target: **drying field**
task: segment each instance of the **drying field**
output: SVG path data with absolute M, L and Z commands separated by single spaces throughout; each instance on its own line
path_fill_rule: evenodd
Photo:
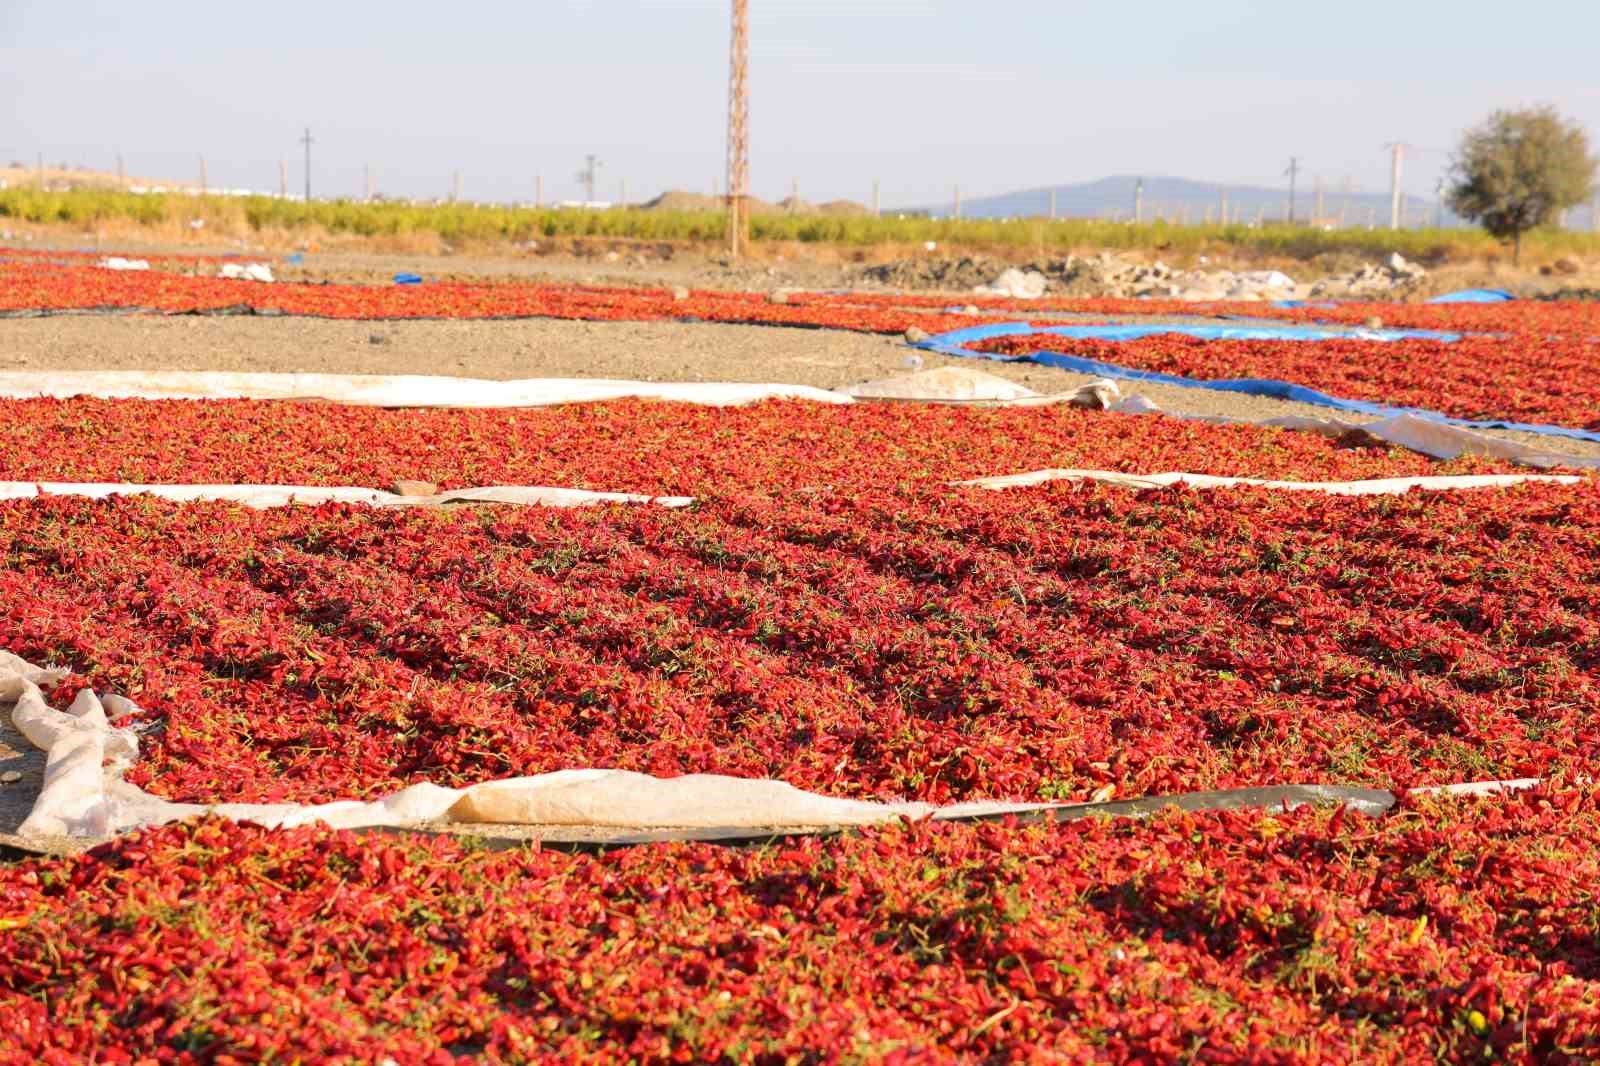
M 1066 477 L 1002 489 L 954 482 L 1047 469 L 1225 475 L 1292 483 L 1527 472 L 1483 453 L 1443 460 L 1362 438 L 1074 407 L 842 403 L 779 398 L 728 408 L 634 398 L 520 409 L 407 409 L 254 399 L 30 398 L 24 376 L 0 373 L 0 483 L 64 483 L 0 493 L 0 651 L 73 671 L 47 697 L 63 710 L 85 689 L 129 698 L 106 709 L 139 740 L 125 780 L 164 800 L 202 804 L 373 800 L 424 781 L 449 788 L 586 767 L 769 780 L 849 800 L 1084 804 L 1303 783 L 1380 790 L 1388 809 L 1286 804 L 1079 818 L 1072 809 L 976 822 L 898 819 L 841 833 L 783 833 L 739 846 L 685 840 L 574 850 L 439 831 L 270 828 L 212 816 L 122 833 L 89 849 L 10 834 L 0 882 L 0 1061 L 1043 1061 L 1233 1062 L 1594 1061 L 1600 1043 L 1600 489 L 1581 468 L 1565 481 L 1351 496 L 1273 486 L 1133 488 Z M 323 316 L 356 320 L 513 317 L 735 324 L 893 335 L 1065 314 L 1109 319 L 1180 312 L 1152 302 L 980 303 L 975 316 L 928 297 L 692 293 L 499 283 L 403 286 L 263 285 L 184 275 L 182 261 L 114 273 L 86 258 L 5 253 L 0 308 L 22 314 Z M 1594 429 L 1600 326 L 1591 305 L 1183 307 L 1180 313 L 1462 330 L 1462 341 L 1074 341 L 1078 355 L 1196 378 L 1271 377 L 1453 415 Z M 512 484 L 694 498 L 684 506 L 278 506 L 90 495 L 85 483 L 390 487 L 405 480 L 443 489 Z M 38 789 L 43 755 L 0 748 L 0 768 L 24 768 L 0 790 Z M 1024 334 L 983 344 L 1007 356 L 1062 346 L 1059 335 Z M 84 824 L 118 824 L 111 808 L 75 812 Z

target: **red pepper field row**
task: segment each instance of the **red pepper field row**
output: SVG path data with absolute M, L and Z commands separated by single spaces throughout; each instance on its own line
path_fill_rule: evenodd
M 228 506 L 48 499 L 0 505 L 0 647 L 73 665 L 96 687 L 129 694 L 160 724 L 130 778 L 176 800 L 314 800 L 377 794 L 426 777 L 449 785 L 583 765 L 779 777 L 816 792 L 879 798 L 1085 798 L 1111 784 L 1121 797 L 1243 785 L 1320 781 L 1396 785 L 1593 772 L 1600 706 L 1600 492 L 1585 484 L 1363 499 L 1251 491 L 1141 493 L 1060 485 L 1028 490 L 867 490 L 712 498 L 681 512 L 654 507 L 388 512 L 334 506 L 254 512 Z
M 1268 1063 L 1591 1062 L 1600 1056 L 1600 957 L 1595 936 L 1600 818 L 1595 792 L 1563 789 L 1484 801 L 1410 802 L 1381 820 L 1342 813 L 1164 815 L 1148 823 L 1092 821 L 1037 827 L 910 825 L 742 851 L 694 844 L 637 848 L 594 857 L 525 849 L 493 854 L 450 841 L 305 829 L 274 832 L 213 822 L 143 833 L 74 859 L 0 865 L 0 1057 L 9 1062 L 476 1061 L 999 1061 Z
M 0 262 L 0 311 L 124 308 L 169 313 L 214 311 L 244 307 L 281 314 L 347 319 L 476 319 L 542 317 L 604 321 L 686 320 L 826 328 L 898 334 L 914 324 L 932 333 L 1005 318 L 1005 314 L 983 318 L 918 310 L 844 297 L 812 296 L 782 304 L 770 302 L 765 294 L 696 290 L 685 300 L 676 300 L 670 290 L 516 283 L 438 283 L 382 286 L 282 282 L 269 284 L 157 271 L 114 271 L 96 267 Z
M 629 400 L 520 410 L 392 410 L 265 401 L 144 401 L 68 400 L 0 400 L 7 445 L 0 457 L 0 480 L 31 480 L 391 485 L 397 478 L 422 479 L 450 488 L 489 484 L 534 484 L 671 494 L 947 481 L 1054 467 L 1114 469 L 1136 473 L 1180 470 L 1223 475 L 1312 480 L 1509 471 L 1505 463 L 1472 457 L 1442 463 L 1399 448 L 1343 446 L 1316 435 L 1247 425 L 1220 426 L 1163 417 L 1089 412 L 1070 407 L 977 409 L 915 404 L 828 405 L 777 400 L 733 409 Z
M 973 349 L 1019 356 L 1040 351 L 1063 351 L 1124 366 L 1206 379 L 1264 377 L 1305 385 L 1339 397 L 1435 410 L 1462 418 L 1485 420 L 1502 419 L 1600 429 L 1600 340 L 1561 340 L 1529 336 L 1469 337 L 1453 343 L 1425 340 L 1389 341 L 1337 340 L 1311 343 L 1292 341 L 1207 341 L 1175 334 L 1157 335 L 1130 342 L 1078 340 L 1042 333 L 994 338 L 969 345 Z
M 1289 309 L 1262 303 L 1210 303 L 1114 298 L 1022 300 L 967 295 L 794 292 L 785 304 L 770 303 L 764 294 L 697 290 L 680 302 L 666 289 L 540 284 L 519 281 L 437 282 L 414 286 L 331 284 L 284 282 L 268 285 L 159 270 L 119 271 L 0 249 L 0 311 L 124 308 L 179 313 L 246 307 L 285 314 L 355 319 L 542 317 L 637 321 L 675 319 L 817 327 L 897 334 L 914 325 L 934 333 L 989 321 L 1007 321 L 1036 312 L 1067 312 L 1113 316 L 1235 316 L 1362 325 L 1375 316 L 1391 327 L 1592 338 L 1600 334 L 1600 303 L 1521 301 L 1490 305 L 1355 303 Z M 954 303 L 978 308 L 979 316 L 941 313 Z

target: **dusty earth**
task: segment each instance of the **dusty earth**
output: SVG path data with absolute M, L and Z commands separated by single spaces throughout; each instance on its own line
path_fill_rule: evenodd
M 979 362 L 912 350 L 900 338 L 841 331 L 701 323 L 582 322 L 568 320 L 353 322 L 298 318 L 98 316 L 0 320 L 0 370 L 204 370 L 362 374 L 426 374 L 484 378 L 587 377 L 653 381 L 794 383 L 830 388 L 946 365 L 976 367 L 1047 394 L 1072 391 L 1091 377 L 1028 363 Z M 1290 415 L 1330 417 L 1330 409 L 1230 393 L 1152 384 L 1124 383 L 1124 393 L 1141 393 L 1172 413 L 1258 420 Z M 1547 450 L 1589 457 L 1600 456 L 1600 444 L 1500 431 L 1496 434 Z

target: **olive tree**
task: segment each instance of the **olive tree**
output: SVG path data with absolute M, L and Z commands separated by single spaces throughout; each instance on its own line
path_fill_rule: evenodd
M 1549 105 L 1527 109 L 1495 111 L 1488 119 L 1464 134 L 1453 160 L 1447 202 L 1456 215 L 1479 222 L 1494 237 L 1513 242 L 1515 259 L 1519 261 L 1523 234 L 1554 221 L 1561 212 L 1586 200 L 1595 182 L 1597 162 L 1590 153 L 1588 135 L 1578 123 L 1564 118 Z

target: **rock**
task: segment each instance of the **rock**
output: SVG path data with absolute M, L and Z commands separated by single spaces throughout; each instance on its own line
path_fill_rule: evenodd
M 690 297 L 690 290 L 686 287 L 678 286 L 673 288 L 672 293 L 673 300 L 678 302 L 687 301 Z
M 1583 269 L 1582 263 L 1573 256 L 1562 256 L 1551 265 L 1554 273 L 1567 276 L 1571 276 L 1581 273 Z
M 975 305 L 969 305 L 962 306 L 961 312 L 960 313 L 971 316 L 975 316 L 980 314 L 980 309 Z
M 992 282 L 988 285 L 976 287 L 973 291 L 981 294 L 1001 296 L 1017 299 L 1036 299 L 1044 295 L 1048 282 L 1044 275 L 1036 271 L 1024 271 L 1013 268 L 1004 271 Z
M 1410 279 L 1424 276 L 1426 272 L 1422 267 L 1406 260 L 1399 252 L 1392 253 L 1385 265 L 1396 279 Z
M 1366 319 L 1364 323 L 1365 328 L 1375 330 L 1383 329 L 1385 324 L 1383 319 L 1377 316 L 1373 316 Z
M 23 775 L 19 772 L 13 770 L 0 773 L 0 784 L 12 784 L 21 780 Z
M 274 278 L 270 269 L 266 264 L 258 263 L 243 264 L 233 263 L 224 263 L 221 268 L 219 274 L 222 278 L 238 280 L 247 280 L 265 283 L 272 283 Z
M 924 330 L 916 326 L 911 326 L 906 329 L 904 336 L 906 343 L 911 344 L 917 344 L 925 342 L 929 339 L 930 335 Z
M 438 488 L 436 484 L 417 480 L 400 479 L 394 483 L 392 490 L 395 494 L 404 497 L 423 497 L 432 496 L 438 494 Z
M 789 290 L 785 289 L 779 289 L 772 292 L 768 295 L 768 302 L 772 304 L 785 305 L 789 303 L 791 295 Z

